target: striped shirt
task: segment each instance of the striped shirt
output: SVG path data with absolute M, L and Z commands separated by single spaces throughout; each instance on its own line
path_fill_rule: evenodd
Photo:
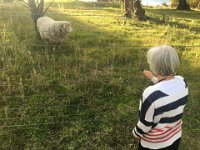
M 152 86 L 147 87 L 144 91 L 142 99 L 139 106 L 139 120 L 136 126 L 133 130 L 133 135 L 138 138 L 139 136 L 141 139 L 141 146 L 152 149 L 158 149 L 167 147 L 173 144 L 176 140 L 180 138 L 182 133 L 182 117 L 185 105 L 187 101 L 188 95 L 188 88 L 185 82 L 183 77 L 179 76 L 174 76 L 174 78 L 170 80 L 165 80 L 158 83 Z

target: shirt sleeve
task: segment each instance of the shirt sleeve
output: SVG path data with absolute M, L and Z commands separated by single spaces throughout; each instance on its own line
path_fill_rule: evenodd
M 153 76 L 151 79 L 151 80 L 153 83 L 154 84 L 158 83 L 158 81 L 159 81 L 157 77 Z
M 142 137 L 143 135 L 147 133 L 152 129 L 154 113 L 155 110 L 154 103 L 150 103 L 152 102 L 151 100 L 151 96 L 150 96 L 146 98 L 144 98 L 144 95 L 140 105 L 140 113 L 139 120 L 137 124 L 134 128 L 132 132 L 134 136 L 134 137 L 139 138 L 137 137 Z

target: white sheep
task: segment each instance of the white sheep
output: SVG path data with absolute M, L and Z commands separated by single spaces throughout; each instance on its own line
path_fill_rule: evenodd
M 56 21 L 50 18 L 50 17 L 45 16 L 43 17 L 38 18 L 37 23 L 37 27 L 40 35 L 43 40 L 49 44 L 60 44 L 64 42 L 66 38 L 66 35 L 67 33 L 72 31 L 72 29 L 70 23 L 71 22 L 65 21 Z

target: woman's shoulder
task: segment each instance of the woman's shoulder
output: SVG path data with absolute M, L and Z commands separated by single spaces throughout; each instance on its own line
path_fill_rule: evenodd
M 161 98 L 164 97 L 168 96 L 168 94 L 167 94 L 161 90 L 158 86 L 154 85 L 152 86 L 150 86 L 145 89 L 143 93 L 143 100 L 146 101 L 146 100 L 151 103 L 156 101 Z
M 154 85 L 150 86 L 148 86 L 143 92 L 143 97 L 147 97 L 158 90 L 156 86 Z
M 173 76 L 178 79 L 184 80 L 184 77 L 183 77 L 179 75 L 175 75 L 177 76 Z
M 155 95 L 153 96 L 158 95 L 164 95 L 162 94 L 166 92 L 163 92 L 166 90 L 164 90 L 166 87 L 166 85 L 162 84 L 162 82 L 158 83 L 154 85 L 149 86 L 143 91 L 143 95 L 144 97 L 148 97 L 150 95 Z M 176 78 L 182 78 L 180 77 L 182 76 L 178 77 Z

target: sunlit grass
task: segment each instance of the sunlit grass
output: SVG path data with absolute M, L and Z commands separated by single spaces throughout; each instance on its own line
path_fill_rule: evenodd
M 0 87 L 1 91 L 0 112 L 0 137 L 1 149 L 117 149 L 137 149 L 137 141 L 132 137 L 131 132 L 133 127 L 137 121 L 137 113 L 139 99 L 144 88 L 150 84 L 142 75 L 142 69 L 148 69 L 148 65 L 146 61 L 146 51 L 153 46 L 163 44 L 168 44 L 172 45 L 177 49 L 181 59 L 181 66 L 178 73 L 185 77 L 190 88 L 190 97 L 184 118 L 183 139 L 181 145 L 181 150 L 195 150 L 199 149 L 199 130 L 200 122 L 198 109 L 200 104 L 199 99 L 200 43 L 199 12 L 183 12 L 170 9 L 146 9 L 146 13 L 149 18 L 147 22 L 138 22 L 135 20 L 124 19 L 120 4 L 88 3 L 74 1 L 66 3 L 55 3 L 53 7 L 49 10 L 47 15 L 57 20 L 66 20 L 71 22 L 73 31 L 67 35 L 67 39 L 65 43 L 55 48 L 47 45 L 36 35 L 30 15 L 27 9 L 18 4 L 0 4 L 0 68 Z

